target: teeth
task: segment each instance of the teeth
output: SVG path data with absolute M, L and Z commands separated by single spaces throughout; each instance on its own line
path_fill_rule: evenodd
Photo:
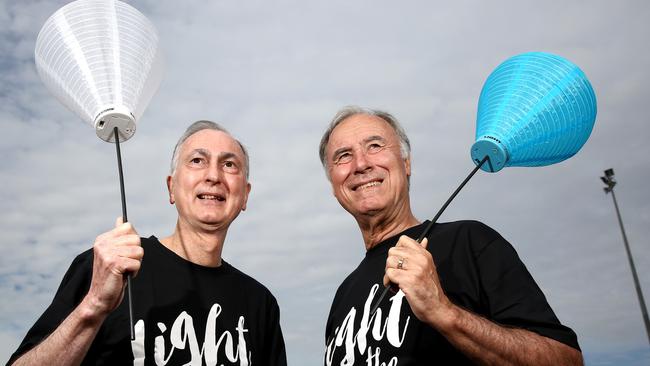
M 224 198 L 220 196 L 206 194 L 202 194 L 198 196 L 200 197 L 198 198 L 202 199 L 206 199 L 213 200 L 224 201 Z
M 379 185 L 380 185 L 380 182 L 376 181 L 375 181 L 364 184 L 356 188 L 359 189 L 364 189 Z

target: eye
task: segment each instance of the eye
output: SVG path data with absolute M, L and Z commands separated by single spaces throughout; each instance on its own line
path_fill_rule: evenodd
M 227 160 L 223 162 L 222 165 L 225 171 L 235 173 L 239 171 L 238 166 L 236 162 L 229 160 Z
M 375 143 L 370 143 L 368 146 L 368 151 L 371 152 L 376 152 L 380 151 L 383 147 L 383 145 L 379 143 L 373 142 Z
M 344 152 L 342 153 L 341 153 L 335 157 L 334 162 L 336 164 L 341 164 L 346 163 L 350 161 L 352 157 L 352 154 L 349 152 Z
M 203 158 L 199 157 L 194 157 L 190 159 L 190 164 L 197 165 L 202 163 L 203 162 Z

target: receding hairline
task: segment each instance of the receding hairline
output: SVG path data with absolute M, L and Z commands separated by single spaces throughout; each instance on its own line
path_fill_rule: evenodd
M 170 169 L 170 176 L 174 176 L 178 164 L 178 160 L 180 153 L 188 139 L 200 132 L 206 130 L 210 130 L 224 133 L 226 135 L 232 139 L 239 147 L 243 156 L 243 166 L 246 179 L 247 181 L 249 179 L 250 171 L 250 160 L 248 152 L 246 148 L 241 141 L 231 134 L 228 130 L 218 123 L 207 120 L 198 120 L 187 127 L 185 131 L 181 136 L 174 147 Z
M 403 128 L 397 119 L 387 112 L 354 106 L 349 106 L 342 109 L 338 112 L 330 123 L 321 140 L 319 151 L 321 162 L 327 172 L 327 161 L 328 145 L 330 144 L 331 138 L 337 128 L 354 117 L 359 116 L 367 116 L 375 120 L 383 121 L 390 129 L 394 134 L 400 146 L 400 150 L 404 158 L 410 157 L 410 142 Z
M 240 142 L 232 135 L 227 131 L 218 130 L 210 129 L 203 129 L 193 133 L 186 138 L 179 146 L 181 151 L 185 145 L 187 141 L 193 138 L 197 135 L 201 133 L 208 132 L 219 133 L 224 135 L 228 137 L 232 141 L 233 145 L 237 146 L 241 153 L 243 157 L 244 151 Z M 204 148 L 198 148 L 194 150 L 202 150 L 209 151 Z

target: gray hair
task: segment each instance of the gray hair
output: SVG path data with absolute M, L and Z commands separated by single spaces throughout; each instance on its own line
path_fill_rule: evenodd
M 326 150 L 331 134 L 336 127 L 347 118 L 356 115 L 366 115 L 378 117 L 388 123 L 394 131 L 399 139 L 402 158 L 406 159 L 410 156 L 411 148 L 409 139 L 401 125 L 396 118 L 389 113 L 384 111 L 365 108 L 357 106 L 346 106 L 337 112 L 322 137 L 319 148 L 319 154 L 321 162 L 329 179 L 329 173 L 327 169 Z
M 172 157 L 170 171 L 170 175 L 173 175 L 176 169 L 182 144 L 191 136 L 196 133 L 203 130 L 214 130 L 223 132 L 233 137 L 243 151 L 244 157 L 244 170 L 247 181 L 249 178 L 249 156 L 246 148 L 240 141 L 236 139 L 223 127 L 217 123 L 206 120 L 200 120 L 193 123 L 188 127 L 175 145 Z

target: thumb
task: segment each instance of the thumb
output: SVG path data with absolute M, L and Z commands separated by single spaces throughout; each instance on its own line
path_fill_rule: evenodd
M 428 240 L 429 239 L 425 237 L 420 243 L 421 247 L 425 249 L 427 248 Z
M 123 217 L 121 216 L 119 216 L 116 218 L 115 225 L 116 228 L 123 224 Z

